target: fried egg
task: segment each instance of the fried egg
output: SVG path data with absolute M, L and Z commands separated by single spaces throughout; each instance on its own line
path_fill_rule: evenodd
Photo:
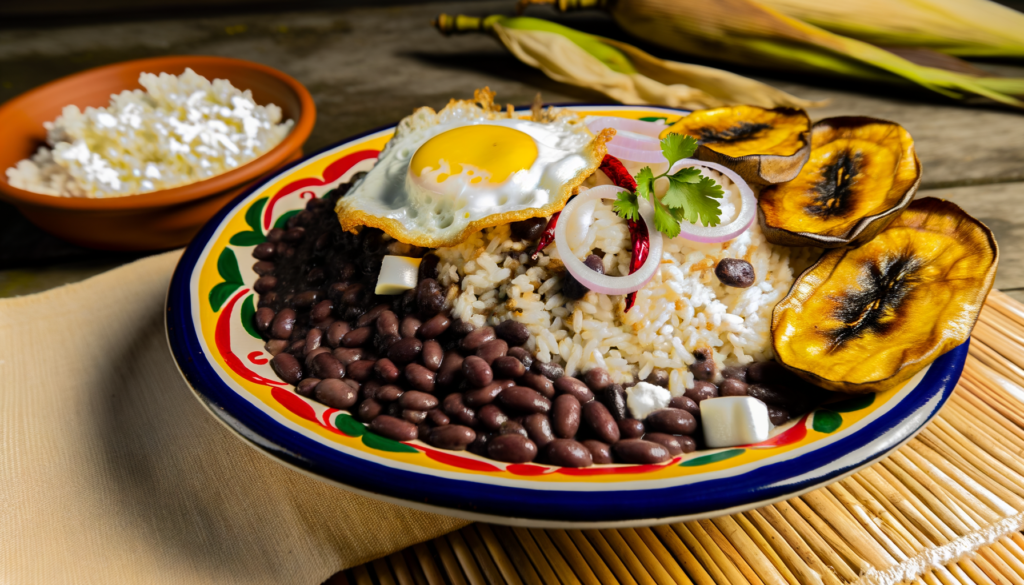
M 496 111 L 490 104 L 490 94 L 477 92 L 478 103 L 452 100 L 441 112 L 422 107 L 401 122 L 371 171 L 340 200 L 336 209 L 343 229 L 351 230 L 361 226 L 378 227 L 402 243 L 431 248 L 456 245 L 480 229 L 539 216 L 547 216 L 561 209 L 578 186 L 597 169 L 606 151 L 604 145 L 611 135 L 593 136 L 577 114 L 565 111 L 557 115 L 521 117 L 512 112 Z

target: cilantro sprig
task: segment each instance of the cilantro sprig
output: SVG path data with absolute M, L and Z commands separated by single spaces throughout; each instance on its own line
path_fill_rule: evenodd
M 684 221 L 694 224 L 699 222 L 705 226 L 717 226 L 720 222 L 721 211 L 718 199 L 723 198 L 723 190 L 712 178 L 703 176 L 697 168 L 685 168 L 671 175 L 666 172 L 656 177 L 650 167 L 644 167 L 634 176 L 637 186 L 636 193 L 620 192 L 613 206 L 614 211 L 621 217 L 635 221 L 639 220 L 639 198 L 645 198 L 654 206 L 654 228 L 671 238 L 680 234 L 680 223 Z M 690 135 L 670 134 L 661 141 L 661 149 L 671 168 L 678 161 L 692 156 L 697 148 L 697 141 Z M 668 177 L 669 186 L 665 194 L 659 199 L 654 192 L 654 182 L 663 177 Z

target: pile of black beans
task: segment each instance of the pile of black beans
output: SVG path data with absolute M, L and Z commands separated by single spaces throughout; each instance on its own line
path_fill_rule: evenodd
M 286 228 L 270 230 L 266 242 L 255 247 L 255 272 L 260 276 L 254 286 L 260 297 L 254 323 L 265 338 L 273 369 L 302 396 L 348 412 L 378 434 L 399 441 L 421 440 L 440 449 L 465 450 L 503 462 L 522 463 L 537 461 L 576 468 L 609 463 L 659 463 L 699 448 L 699 401 L 713 396 L 747 394 L 768 402 L 773 422 L 778 424 L 811 405 L 793 389 L 785 372 L 772 362 L 724 370 L 722 383 L 715 385 L 714 361 L 703 354 L 691 369 L 699 382 L 669 406 L 641 421 L 628 417 L 625 388 L 601 368 L 591 369 L 580 378 L 565 376 L 560 365 L 538 361 L 524 346 L 530 336 L 524 325 L 509 319 L 493 327 L 476 328 L 449 315 L 445 309 L 446 292 L 436 280 L 438 258 L 422 248 L 406 253 L 421 258 L 418 287 L 401 295 L 379 296 L 373 293 L 386 247 L 382 232 L 366 227 L 357 235 L 341 231 L 332 207 L 347 189 L 347 184 L 323 199 L 312 199 L 305 210 L 289 219 Z M 646 381 L 667 387 L 668 373 L 656 369 Z M 541 230 L 518 229 L 534 240 Z

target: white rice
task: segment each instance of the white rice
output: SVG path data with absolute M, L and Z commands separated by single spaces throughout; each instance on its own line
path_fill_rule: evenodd
M 588 292 L 582 300 L 568 301 L 560 293 L 564 272 L 555 244 L 548 246 L 535 263 L 529 262 L 529 245 L 511 240 L 509 225 L 480 231 L 458 246 L 439 249 L 439 281 L 450 288 L 449 300 L 453 315 L 480 327 L 512 318 L 526 325 L 532 335 L 527 346 L 541 360 L 562 363 L 570 376 L 594 367 L 605 367 L 618 383 L 645 379 L 655 367 L 669 371 L 669 391 L 677 396 L 694 383 L 688 366 L 695 361 L 694 352 L 702 348 L 712 349 L 715 362 L 721 367 L 771 359 L 770 325 L 772 309 L 787 293 L 797 273 L 808 265 L 811 251 L 768 244 L 756 222 L 748 231 L 723 244 L 699 244 L 681 238 L 665 239 L 660 271 L 637 295 L 635 306 L 624 315 L 624 297 Z M 581 260 L 597 249 L 604 252 L 605 274 L 626 275 L 632 251 L 626 223 L 612 211 L 610 200 L 596 206 L 592 229 L 574 252 Z M 745 289 L 724 286 L 714 274 L 714 267 L 721 258 L 742 258 L 754 265 L 755 284 Z M 732 182 L 714 171 L 701 170 L 724 187 L 721 222 L 728 223 L 737 213 L 740 199 Z M 607 178 L 598 172 L 589 184 L 607 183 Z

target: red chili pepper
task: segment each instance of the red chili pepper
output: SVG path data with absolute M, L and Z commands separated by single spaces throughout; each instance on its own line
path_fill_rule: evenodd
M 627 224 L 631 238 L 632 252 L 629 269 L 630 274 L 634 273 L 646 260 L 649 254 L 650 246 L 650 239 L 648 229 L 645 223 L 628 219 Z M 615 185 L 635 193 L 637 186 L 636 182 L 619 160 L 611 155 L 606 155 L 601 164 L 600 169 L 612 180 Z M 629 311 L 635 303 L 636 292 L 630 292 L 625 298 L 625 312 Z
M 551 217 L 538 241 L 537 247 L 531 255 L 531 260 L 537 260 L 541 251 L 551 243 L 554 241 L 556 225 L 560 212 L 556 212 Z

